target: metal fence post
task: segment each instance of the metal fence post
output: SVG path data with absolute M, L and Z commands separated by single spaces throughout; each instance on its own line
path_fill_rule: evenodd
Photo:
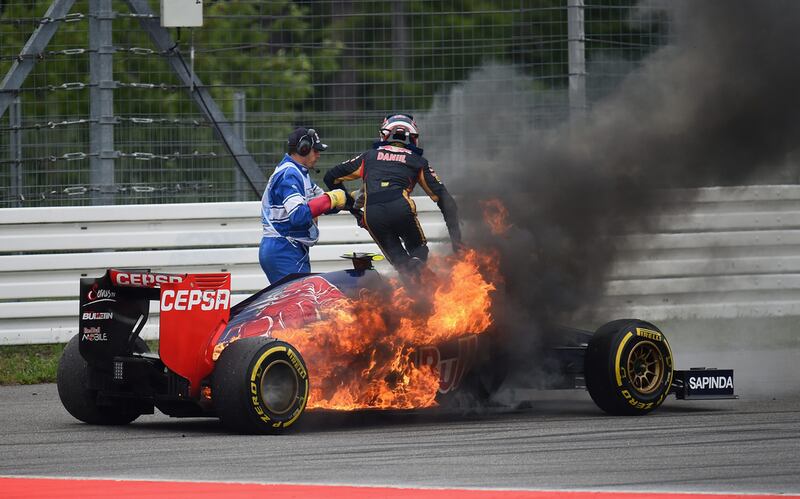
M 392 2 L 391 31 L 393 49 L 392 54 L 392 62 L 394 70 L 402 73 L 402 79 L 406 78 L 405 72 L 408 68 L 408 53 L 410 52 L 409 35 L 407 27 L 406 12 L 406 4 L 401 2 Z
M 586 109 L 586 79 L 585 46 L 584 5 L 584 0 L 568 0 L 567 4 L 568 30 L 568 55 L 569 89 L 570 120 L 573 125 L 584 120 Z
M 242 92 L 236 92 L 234 95 L 234 107 L 233 111 L 234 131 L 239 137 L 242 143 L 246 145 L 246 129 L 245 125 L 246 115 L 246 95 Z M 249 190 L 245 184 L 245 180 L 240 169 L 235 167 L 234 172 L 235 176 L 234 179 L 235 199 L 238 201 L 245 201 L 246 197 L 245 192 Z
M 19 127 L 22 125 L 21 112 L 21 98 L 18 96 L 13 99 L 10 107 L 9 124 L 11 129 L 10 134 L 10 152 L 11 160 L 14 161 L 11 165 L 11 193 L 15 200 L 14 204 L 20 208 L 24 199 L 23 192 L 23 178 L 22 151 L 22 131 Z
M 193 71 L 191 71 L 166 28 L 160 26 L 159 18 L 153 11 L 148 0 L 125 0 L 133 14 L 137 15 L 141 25 L 146 31 L 159 51 L 168 54 L 167 60 L 178 78 L 186 85 L 191 87 L 194 91 L 190 92 L 190 96 L 206 119 L 212 123 L 227 150 L 247 179 L 252 189 L 260 197 L 267 183 L 267 179 L 260 167 L 245 147 L 243 142 L 236 136 L 230 123 L 220 109 L 206 87 Z
M 92 16 L 89 20 L 89 45 L 91 51 L 89 55 L 90 77 L 90 185 L 101 190 L 93 190 L 91 200 L 94 205 L 114 204 L 115 166 L 113 92 L 114 84 L 113 73 L 112 0 L 90 0 L 89 6 Z
M 62 23 L 55 22 L 40 22 L 21 50 L 19 59 L 15 60 L 0 84 L 0 89 L 5 91 L 0 93 L 0 116 L 1 118 L 12 101 L 14 93 L 9 91 L 18 91 L 36 63 L 37 57 L 20 57 L 26 55 L 41 53 L 47 45 Z M 54 0 L 42 19 L 50 19 L 61 18 L 67 15 L 75 2 L 75 0 Z

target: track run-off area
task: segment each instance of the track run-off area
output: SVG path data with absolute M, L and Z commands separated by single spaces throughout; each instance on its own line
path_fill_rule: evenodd
M 463 415 L 434 409 L 410 411 L 309 412 L 292 432 L 277 436 L 251 436 L 230 434 L 215 419 L 173 419 L 160 414 L 143 416 L 128 427 L 97 427 L 76 422 L 61 406 L 55 385 L 0 386 L 0 496 L 5 497 L 166 497 L 199 496 L 339 497 L 592 498 L 686 497 L 719 493 L 722 497 L 800 495 L 800 395 L 792 393 L 769 397 L 747 397 L 724 401 L 680 401 L 670 398 L 660 409 L 645 417 L 610 417 L 599 411 L 584 391 L 539 392 L 519 406 Z

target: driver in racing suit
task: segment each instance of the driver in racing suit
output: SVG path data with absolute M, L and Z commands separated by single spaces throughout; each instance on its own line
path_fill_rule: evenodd
M 375 143 L 371 149 L 329 170 L 323 179 L 328 189 L 341 188 L 344 181 L 362 178 L 362 188 L 348 196 L 347 206 L 353 212 L 363 207 L 363 216 L 358 224 L 366 228 L 383 253 L 399 272 L 418 272 L 428 258 L 428 249 L 425 236 L 416 214 L 416 207 L 409 195 L 418 183 L 438 206 L 444 217 L 454 251 L 460 250 L 462 246 L 456 203 L 424 157 L 422 149 L 417 147 L 418 129 L 412 116 L 404 114 L 386 116 L 380 128 L 380 141 Z

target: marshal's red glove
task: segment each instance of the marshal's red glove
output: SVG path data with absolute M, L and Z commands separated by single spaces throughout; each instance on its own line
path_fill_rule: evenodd
M 346 199 L 346 195 L 344 191 L 340 189 L 335 189 L 317 197 L 312 199 L 308 203 L 313 218 L 333 210 L 339 211 L 344 206 Z

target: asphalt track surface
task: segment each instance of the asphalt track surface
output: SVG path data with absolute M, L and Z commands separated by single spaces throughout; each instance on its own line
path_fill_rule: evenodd
M 215 419 L 173 419 L 159 414 L 143 417 L 127 427 L 94 427 L 78 423 L 61 407 L 55 385 L 0 387 L 0 476 L 79 477 L 152 480 L 209 481 L 260 483 L 371 485 L 395 487 L 492 488 L 540 490 L 651 491 L 800 494 L 800 393 L 763 397 L 746 397 L 733 401 L 667 401 L 661 409 L 645 417 L 622 418 L 606 416 L 596 408 L 585 392 L 542 392 L 522 407 L 469 415 L 447 414 L 439 410 L 337 413 L 327 412 L 307 413 L 297 428 L 283 436 L 244 436 L 227 433 Z

